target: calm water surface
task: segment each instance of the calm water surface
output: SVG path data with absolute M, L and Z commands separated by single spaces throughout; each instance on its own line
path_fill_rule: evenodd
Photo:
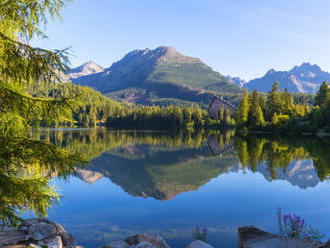
M 245 225 L 254 225 L 270 232 L 278 232 L 276 210 L 280 205 L 284 213 L 297 213 L 328 237 L 330 237 L 330 185 L 328 179 L 330 172 L 330 147 L 328 139 L 312 138 L 279 139 L 275 137 L 237 137 L 231 132 L 223 134 L 202 132 L 173 134 L 152 132 L 112 131 L 101 129 L 87 129 L 85 130 L 48 130 L 35 134 L 69 150 L 79 152 L 91 162 L 85 169 L 77 168 L 76 174 L 71 176 L 66 180 L 55 178 L 52 181 L 64 196 L 59 205 L 49 210 L 49 218 L 60 223 L 75 236 L 79 244 L 85 247 L 98 247 L 110 241 L 122 238 L 138 233 L 158 234 L 164 237 L 172 248 L 183 248 L 193 240 L 192 233 L 196 225 L 207 227 L 209 231 L 207 241 L 215 247 L 237 247 L 237 227 Z

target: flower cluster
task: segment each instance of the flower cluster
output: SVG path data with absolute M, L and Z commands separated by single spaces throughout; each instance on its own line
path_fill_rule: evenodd
M 204 242 L 206 241 L 207 234 L 208 230 L 207 227 L 205 227 L 201 230 L 199 226 L 196 226 L 196 228 L 193 233 L 193 237 L 197 240 L 200 240 Z
M 304 219 L 303 219 L 299 216 L 295 214 L 286 214 L 282 216 L 281 209 L 282 208 L 278 207 L 277 212 L 279 228 L 280 235 L 289 238 L 297 238 L 320 241 L 324 237 L 325 236 L 320 234 L 318 230 L 316 230 L 311 226 L 307 226 Z

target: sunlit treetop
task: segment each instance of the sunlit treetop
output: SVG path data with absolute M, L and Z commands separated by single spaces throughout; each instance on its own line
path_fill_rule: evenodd
M 20 123 L 25 124 L 37 116 L 44 119 L 53 119 L 68 118 L 74 105 L 73 96 L 69 95 L 60 99 L 37 99 L 28 95 L 25 90 L 27 86 L 32 84 L 49 83 L 59 81 L 59 76 L 61 72 L 65 72 L 68 68 L 68 63 L 67 50 L 48 50 L 40 48 L 35 48 L 29 45 L 29 41 L 35 36 L 46 36 L 39 28 L 47 24 L 48 18 L 53 19 L 60 16 L 59 12 L 67 1 L 59 0 L 5 0 L 0 3 L 0 129 L 16 126 L 10 123 Z
M 71 0 L 3 0 L 0 4 L 0 20 L 1 18 L 0 29 L 1 33 L 5 34 L 10 38 L 20 38 L 28 40 L 32 39 L 34 35 L 39 35 L 46 36 L 40 29 L 41 26 L 47 24 L 48 17 L 52 18 L 59 17 L 60 19 L 60 14 L 59 12 L 66 2 Z

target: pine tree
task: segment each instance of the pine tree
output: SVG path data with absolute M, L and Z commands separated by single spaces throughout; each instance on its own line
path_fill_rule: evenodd
M 279 88 L 279 82 L 277 82 L 273 84 L 272 89 L 268 94 L 267 102 L 267 106 L 268 106 L 266 114 L 269 119 L 273 117 L 274 113 L 279 114 L 280 114 L 281 106 L 281 100 L 278 92 Z
M 29 41 L 36 36 L 44 36 L 40 29 L 41 25 L 47 22 L 47 16 L 54 17 L 58 15 L 61 8 L 64 4 L 64 0 L 53 0 L 43 1 L 27 0 L 23 1 L 17 0 L 8 0 L 0 2 L 0 158 L 0 183 L 1 187 L 0 202 L 0 225 L 17 225 L 24 209 L 35 211 L 37 215 L 45 215 L 48 208 L 58 201 L 59 196 L 49 184 L 45 172 L 50 175 L 65 176 L 73 170 L 82 160 L 79 156 L 66 152 L 55 146 L 43 141 L 28 138 L 23 134 L 28 124 L 40 119 L 46 120 L 50 125 L 52 121 L 59 121 L 64 118 L 71 118 L 71 109 L 75 104 L 75 98 L 69 97 L 60 99 L 38 98 L 33 97 L 26 92 L 26 88 L 45 83 L 52 83 L 58 79 L 58 72 L 64 72 L 67 68 L 67 62 L 66 51 L 55 50 L 51 51 L 39 48 L 34 48 L 29 45 Z M 37 172 L 32 176 L 18 177 L 25 172 Z
M 315 106 L 321 106 L 327 103 L 330 99 L 330 90 L 327 83 L 325 82 L 324 81 L 316 95 L 315 100 Z
M 264 126 L 265 124 L 264 115 L 262 110 L 260 106 L 259 107 L 258 105 L 257 110 L 254 117 L 255 121 L 255 125 L 258 126 Z
M 257 91 L 255 90 L 254 90 L 251 95 L 250 98 L 250 106 L 249 111 L 248 122 L 249 126 L 254 126 L 256 125 L 256 121 L 257 111 L 259 107 L 259 96 Z
M 236 113 L 236 124 L 239 126 L 243 127 L 247 125 L 249 109 L 249 96 L 247 90 L 245 90 L 243 96 L 243 97 L 239 106 Z
M 293 110 L 294 102 L 293 98 L 288 91 L 286 87 L 285 91 L 280 93 L 281 104 L 281 108 L 280 112 L 283 114 L 285 114 L 291 116 L 293 114 Z
M 219 111 L 219 119 L 220 123 L 224 121 L 225 117 L 224 119 L 225 113 L 225 111 L 224 106 L 222 106 Z
M 277 113 L 275 112 L 273 115 L 272 120 L 272 124 L 276 125 L 276 123 L 277 125 L 279 121 Z

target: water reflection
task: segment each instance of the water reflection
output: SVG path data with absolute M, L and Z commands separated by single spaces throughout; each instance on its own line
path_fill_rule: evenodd
M 42 131 L 31 133 L 31 136 L 50 141 L 70 152 L 77 152 L 92 162 L 86 168 L 75 168 L 75 173 L 68 182 L 55 180 L 65 195 L 58 208 L 51 210 L 49 217 L 67 227 L 84 247 L 98 247 L 110 241 L 140 232 L 162 235 L 169 243 L 171 247 L 183 247 L 192 240 L 192 229 L 198 224 L 208 227 L 210 231 L 209 242 L 215 247 L 237 247 L 237 227 L 243 225 L 255 225 L 269 231 L 276 231 L 276 223 L 275 208 L 280 205 L 305 217 L 315 226 L 328 235 L 329 211 L 327 207 L 328 184 L 320 183 L 329 177 L 329 155 L 327 151 L 330 145 L 328 140 L 315 138 L 292 139 L 262 136 L 244 136 L 229 132 L 225 133 L 208 131 L 171 133 L 127 131 L 108 131 L 103 129 Z
M 178 133 L 123 131 L 108 131 L 103 129 L 59 130 L 55 131 L 45 130 L 38 133 L 33 133 L 34 136 L 49 141 L 66 149 L 71 152 L 77 152 L 92 162 L 86 169 L 76 169 L 76 175 L 87 183 L 91 184 L 104 177 L 108 178 L 128 193 L 134 196 L 143 197 L 152 197 L 159 200 L 170 200 L 182 192 L 197 190 L 202 185 L 224 173 L 248 170 L 257 173 L 261 173 L 268 181 L 279 180 L 285 180 L 301 188 L 314 187 L 321 181 L 327 178 L 330 173 L 329 164 L 330 158 L 327 150 L 330 146 L 328 139 L 309 138 L 297 139 L 281 139 L 270 136 L 246 136 L 236 135 L 233 131 L 224 133 L 201 131 L 195 132 L 183 131 Z
M 23 212 L 30 211 L 36 214 L 45 216 L 50 208 L 59 201 L 59 195 L 55 187 L 49 184 L 49 180 L 55 176 L 63 178 L 73 173 L 75 168 L 84 161 L 78 154 L 64 151 L 60 148 L 40 140 L 23 137 L 15 137 L 1 136 L 0 142 L 0 226 L 15 226 L 19 224 Z

